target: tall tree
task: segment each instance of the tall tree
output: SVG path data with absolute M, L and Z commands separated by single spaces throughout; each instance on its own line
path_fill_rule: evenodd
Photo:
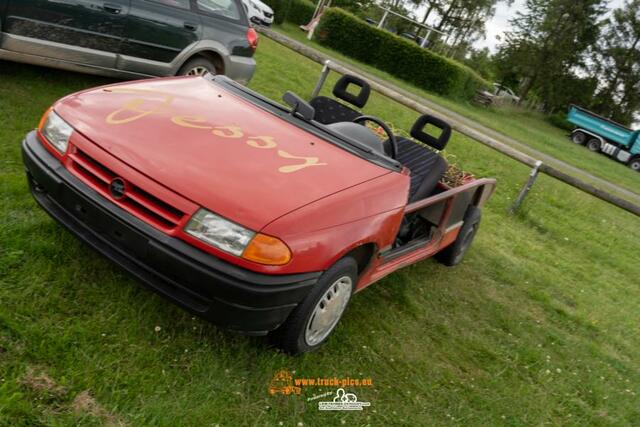
M 627 0 L 623 7 L 614 11 L 594 52 L 592 67 L 601 84 L 595 98 L 593 109 L 601 114 L 623 123 L 633 122 L 634 114 L 640 111 L 640 0 Z
M 551 93 L 556 78 L 581 65 L 588 47 L 595 44 L 601 28 L 597 18 L 605 12 L 606 0 L 526 0 L 524 12 L 518 12 L 510 22 L 513 29 L 506 34 L 506 41 L 501 47 L 501 56 L 513 58 L 509 61 L 516 63 L 520 73 L 524 78 L 520 95 L 522 101 L 527 97 L 532 88 L 536 88 L 543 93 Z

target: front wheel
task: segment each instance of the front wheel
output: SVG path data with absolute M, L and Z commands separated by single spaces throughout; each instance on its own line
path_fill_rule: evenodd
M 269 335 L 273 344 L 290 354 L 297 354 L 312 351 L 321 346 L 326 341 L 341 319 L 349 302 L 357 281 L 357 263 L 350 256 L 340 260 L 324 273 L 320 278 L 317 284 L 307 297 L 296 307 L 283 325 Z
M 640 157 L 633 159 L 628 164 L 631 169 L 637 172 L 640 172 Z

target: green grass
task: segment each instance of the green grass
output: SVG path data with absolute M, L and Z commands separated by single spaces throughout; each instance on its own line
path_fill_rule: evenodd
M 232 334 L 193 317 L 140 286 L 136 281 L 78 241 L 37 207 L 28 192 L 20 157 L 20 140 L 53 101 L 70 92 L 107 82 L 98 78 L 0 61 L 0 384 L 0 425 L 107 425 L 121 422 L 131 425 L 191 426 L 296 425 L 429 425 L 636 425 L 640 419 L 640 330 L 638 242 L 640 238 L 638 218 L 546 177 L 540 177 L 518 216 L 505 213 L 529 172 L 524 167 L 460 135 L 454 135 L 448 150 L 467 171 L 499 179 L 498 191 L 485 210 L 480 232 L 465 262 L 452 270 L 429 260 L 404 269 L 357 295 L 328 345 L 315 353 L 292 358 L 267 347 L 264 340 Z M 294 377 L 371 377 L 375 386 L 356 390 L 360 400 L 370 401 L 372 406 L 359 413 L 319 413 L 316 404 L 305 399 L 321 392 L 307 387 L 301 396 L 268 395 L 270 378 L 281 368 L 295 371 Z M 263 37 L 257 57 L 258 71 L 250 86 L 277 99 L 288 89 L 308 97 L 321 67 Z M 375 93 L 365 111 L 407 128 L 418 115 Z M 95 401 L 82 410 L 76 399 L 86 390 Z M 46 375 L 58 385 L 45 382 L 39 375 Z
M 441 105 L 453 111 L 542 152 L 611 182 L 636 192 L 640 192 L 640 175 L 623 164 L 612 160 L 602 154 L 589 152 L 585 147 L 573 144 L 568 137 L 568 132 L 560 129 L 547 122 L 541 113 L 514 107 L 489 108 L 477 105 L 467 101 L 450 99 L 418 88 L 387 73 L 343 55 L 314 41 L 308 41 L 304 32 L 294 25 L 288 23 L 274 28 L 298 41 L 306 44 L 340 61 L 357 67 L 369 73 L 382 78 L 410 92 Z

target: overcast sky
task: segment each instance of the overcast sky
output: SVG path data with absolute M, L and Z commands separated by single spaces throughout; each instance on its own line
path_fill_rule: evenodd
M 501 2 L 498 4 L 494 18 L 486 23 L 486 33 L 487 35 L 485 40 L 481 40 L 476 43 L 476 47 L 489 47 L 493 52 L 499 42 L 496 38 L 496 36 L 501 36 L 505 31 L 509 29 L 509 25 L 508 21 L 514 16 L 517 11 L 522 11 L 525 0 L 515 0 L 511 7 L 507 6 L 506 2 Z M 609 0 L 609 9 L 619 8 L 623 5 L 624 0 Z

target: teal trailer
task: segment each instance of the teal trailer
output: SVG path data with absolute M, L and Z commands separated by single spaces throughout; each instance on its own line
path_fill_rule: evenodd
M 571 105 L 566 119 L 576 127 L 571 134 L 572 141 L 577 144 L 584 145 L 590 150 L 596 152 L 601 152 L 627 165 L 636 171 L 640 171 L 640 130 L 635 131 L 625 126 L 575 105 Z

